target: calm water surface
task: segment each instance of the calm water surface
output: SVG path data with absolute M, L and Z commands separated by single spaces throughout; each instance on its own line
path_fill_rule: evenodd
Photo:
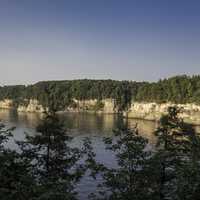
M 97 156 L 97 160 L 102 162 L 108 166 L 113 166 L 117 163 L 115 163 L 114 155 L 110 152 L 105 150 L 102 140 L 104 137 L 113 136 L 112 130 L 117 127 L 118 117 L 117 115 L 111 115 L 80 113 L 67 113 L 63 114 L 60 114 L 60 116 L 64 121 L 70 135 L 74 136 L 73 145 L 80 146 L 84 137 L 88 137 L 92 140 L 93 144 L 94 150 Z M 24 140 L 24 131 L 31 135 L 37 134 L 36 133 L 35 129 L 42 117 L 42 114 L 30 113 L 18 113 L 12 110 L 0 110 L 0 119 L 6 126 L 11 127 L 17 127 L 13 133 L 16 140 Z M 155 144 L 155 138 L 153 132 L 157 125 L 155 122 L 142 120 L 130 119 L 128 121 L 128 126 L 133 128 L 137 123 L 140 134 L 149 139 L 151 144 Z M 80 200 L 87 200 L 87 195 L 91 192 L 95 192 L 96 189 L 94 181 L 87 175 L 82 182 L 77 187 L 80 194 Z M 8 144 L 12 148 L 16 148 L 12 141 Z

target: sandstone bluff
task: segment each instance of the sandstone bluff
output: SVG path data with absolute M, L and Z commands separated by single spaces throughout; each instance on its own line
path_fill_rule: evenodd
M 200 106 L 195 104 L 189 103 L 185 104 L 163 103 L 157 104 L 159 103 L 151 102 L 153 103 L 132 102 L 128 109 L 122 112 L 124 116 L 126 116 L 129 118 L 134 118 L 141 119 L 158 121 L 162 115 L 167 113 L 167 108 L 171 106 L 175 106 L 180 107 L 182 111 L 179 116 L 182 117 L 184 121 L 196 125 L 200 125 Z M 96 100 L 79 100 L 73 99 L 73 106 L 68 106 L 63 110 L 60 111 L 67 112 L 94 112 L 106 114 L 115 114 L 120 112 L 117 107 L 114 99 L 104 99 L 101 101 L 102 105 L 102 108 L 98 110 L 95 110 L 95 106 L 98 101 Z M 14 100 L 8 99 L 0 101 L 0 108 L 5 109 L 15 109 L 19 112 L 35 112 L 42 113 L 46 110 L 49 108 L 44 108 L 39 102 L 38 100 L 34 99 L 27 100 L 26 105 L 20 104 L 16 106 L 13 101 Z

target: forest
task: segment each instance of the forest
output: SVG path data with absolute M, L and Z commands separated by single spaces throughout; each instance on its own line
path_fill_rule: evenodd
M 50 107 L 36 128 L 38 134 L 32 135 L 25 132 L 25 139 L 21 140 L 15 140 L 13 133 L 15 128 L 9 128 L 0 122 L 0 199 L 5 200 L 10 200 L 14 199 L 19 200 L 54 200 L 58 199 L 63 200 L 79 200 L 78 184 L 83 180 L 86 174 L 95 182 L 98 177 L 102 181 L 97 185 L 97 189 L 88 194 L 87 199 L 96 200 L 189 200 L 199 199 L 200 191 L 200 135 L 192 125 L 184 122 L 180 115 L 181 110 L 177 107 L 168 107 L 168 113 L 163 115 L 153 133 L 156 138 L 156 144 L 150 144 L 147 138 L 141 136 L 137 128 L 137 124 L 130 129 L 126 120 L 120 117 L 117 126 L 113 131 L 113 136 L 105 138 L 103 140 L 105 150 L 112 152 L 117 163 L 117 167 L 110 167 L 99 161 L 98 160 L 94 151 L 92 141 L 88 138 L 83 138 L 79 147 L 74 147 L 70 144 L 74 138 L 69 133 L 56 111 L 66 104 L 70 104 L 73 98 L 80 99 L 93 99 L 114 98 L 123 110 L 132 101 L 154 101 L 159 103 L 169 101 L 180 103 L 192 102 L 199 103 L 200 76 L 180 76 L 162 80 L 156 83 L 103 80 L 85 80 L 63 81 L 40 82 L 34 85 L 24 86 L 9 86 L 1 87 L 1 99 L 7 98 L 14 99 L 16 103 L 20 103 L 27 99 L 34 98 L 38 99 L 41 103 Z M 13 150 L 8 147 L 9 141 L 13 141 L 17 148 Z
M 24 85 L 8 86 L 4 86 L 0 87 L 0 100 L 6 99 L 13 99 L 16 104 L 23 104 L 25 99 L 37 99 L 44 106 L 49 107 L 50 102 L 49 99 L 53 100 L 57 106 L 59 110 L 61 110 L 72 103 L 72 99 L 82 100 L 91 99 L 95 99 L 99 100 L 107 98 L 111 98 L 114 99 L 119 109 L 124 110 L 129 106 L 132 101 L 143 102 L 150 102 L 163 103 L 167 102 L 178 103 L 193 103 L 200 104 L 200 75 L 193 76 L 189 76 L 183 75 L 160 80 L 157 82 L 144 82 L 126 81 L 104 80 L 94 80 L 84 79 L 80 80 L 58 81 L 47 81 L 39 82 L 35 84 L 26 86 Z

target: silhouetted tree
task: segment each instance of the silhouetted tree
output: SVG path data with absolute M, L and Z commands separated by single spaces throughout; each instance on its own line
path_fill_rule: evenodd
M 131 200 L 135 199 L 139 200 L 146 199 L 150 199 L 154 197 L 154 192 L 151 188 L 148 168 L 151 155 L 151 152 L 146 149 L 147 147 L 148 141 L 139 135 L 136 127 L 133 131 L 129 129 L 125 126 L 123 124 L 120 128 L 114 131 L 116 137 L 115 139 L 107 138 L 105 140 L 105 144 L 107 145 L 107 149 L 111 150 L 115 154 L 118 166 L 119 167 L 113 168 L 109 168 L 105 167 L 102 173 L 103 178 L 103 182 L 100 186 L 100 193 L 93 198 L 97 199 L 118 200 Z
M 197 153 L 200 149 L 200 142 L 199 137 L 196 133 L 192 126 L 186 123 L 179 117 L 180 109 L 173 107 L 169 107 L 168 114 L 163 116 L 160 121 L 160 124 L 155 133 L 157 137 L 157 145 L 156 152 L 154 156 L 154 161 L 157 162 L 157 168 L 155 163 L 154 164 L 156 172 L 159 178 L 158 187 L 158 192 L 161 200 L 169 199 L 192 199 L 191 197 L 197 192 L 198 188 L 195 184 L 199 184 L 197 180 L 199 180 L 199 170 L 197 164 L 197 162 L 199 166 L 199 153 Z M 193 177 L 188 179 L 188 175 L 185 174 L 189 173 Z M 186 185 L 190 183 L 189 187 Z M 192 184 L 193 180 L 195 183 Z M 190 196 L 189 198 L 186 196 Z
M 12 199 L 20 200 L 24 200 L 31 199 L 33 194 L 32 187 L 30 187 L 34 185 L 34 180 L 30 172 L 29 174 L 29 170 L 30 163 L 25 159 L 17 152 L 13 150 L 8 149 L 6 146 L 8 141 L 12 138 L 12 134 L 13 128 L 11 129 L 6 129 L 4 125 L 0 123 L 0 199 L 5 200 L 14 200 Z
M 38 134 L 34 136 L 27 136 L 27 140 L 25 142 L 21 142 L 20 144 L 23 154 L 23 156 L 32 161 L 32 167 L 31 171 L 34 172 L 35 179 L 37 182 L 37 186 L 35 187 L 36 195 L 35 199 L 45 200 L 48 199 L 54 200 L 55 199 L 65 200 L 76 199 L 75 185 L 79 182 L 80 178 L 84 175 L 84 173 L 87 169 L 86 165 L 81 161 L 87 153 L 90 154 L 90 150 L 86 149 L 91 147 L 89 143 L 81 149 L 75 148 L 70 146 L 70 142 L 72 138 L 68 136 L 64 125 L 56 114 L 55 112 L 49 112 L 45 117 L 41 124 L 37 128 Z

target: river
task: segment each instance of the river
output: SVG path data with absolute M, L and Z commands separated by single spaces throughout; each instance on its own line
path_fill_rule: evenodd
M 113 129 L 117 128 L 118 116 L 116 115 L 101 114 L 79 113 L 65 113 L 59 115 L 64 121 L 69 134 L 74 136 L 73 145 L 80 146 L 84 137 L 88 137 L 92 140 L 93 144 L 94 150 L 97 156 L 97 160 L 107 165 L 112 167 L 115 163 L 114 155 L 112 153 L 105 150 L 103 141 L 101 140 L 105 137 L 113 136 Z M 16 127 L 13 133 L 16 140 L 24 140 L 24 131 L 31 135 L 37 134 L 36 133 L 35 129 L 39 123 L 42 117 L 42 114 L 30 113 L 18 113 L 14 110 L 10 110 L 0 109 L 0 118 L 3 123 L 8 127 Z M 155 122 L 143 120 L 128 119 L 128 127 L 133 128 L 137 123 L 138 125 L 139 133 L 146 138 L 149 139 L 150 144 L 155 144 L 156 140 L 153 132 L 157 125 Z M 87 195 L 91 192 L 95 192 L 96 188 L 94 182 L 90 177 L 86 176 L 80 183 L 77 188 L 78 188 L 79 196 L 81 200 L 87 200 Z M 8 145 L 12 148 L 16 148 L 12 141 Z

